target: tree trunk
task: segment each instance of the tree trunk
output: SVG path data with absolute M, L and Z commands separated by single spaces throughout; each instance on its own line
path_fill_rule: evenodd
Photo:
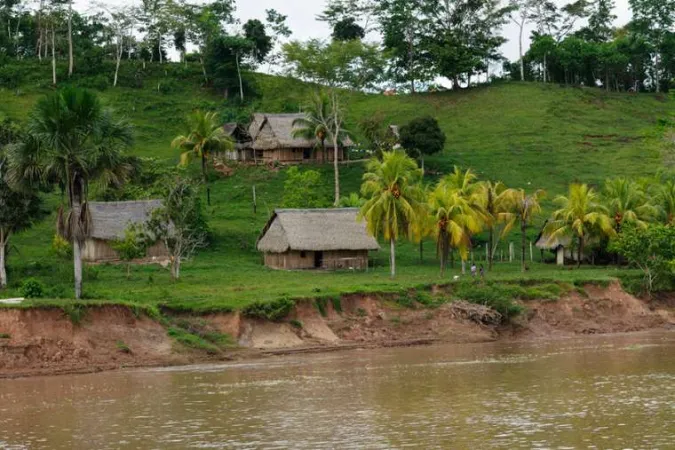
M 72 76 L 74 63 L 73 49 L 72 28 L 72 6 L 73 0 L 69 0 L 68 24 L 68 34 L 69 56 L 69 66 L 68 75 L 69 79 Z
M 580 236 L 579 238 L 578 253 L 577 258 L 578 256 L 577 267 L 579 268 L 581 267 L 581 263 L 583 254 L 584 241 L 583 237 Z
M 171 276 L 172 280 L 177 281 L 180 277 L 180 267 L 181 263 L 180 261 L 180 257 L 173 257 L 171 261 Z
M 390 273 L 392 278 L 394 278 L 396 273 L 396 267 L 395 246 L 395 240 L 394 238 L 390 238 Z
M 334 160 L 334 177 L 335 193 L 335 197 L 334 206 L 339 207 L 340 193 L 339 164 L 339 160 L 338 155 L 339 157 L 338 141 L 337 137 L 334 132 L 333 140 Z
M 206 154 L 202 154 L 202 166 L 203 176 L 207 191 L 207 205 L 210 206 L 211 204 L 211 197 L 210 186 L 208 180 L 208 165 L 207 158 Z
M 543 81 L 545 85 L 547 82 L 547 75 L 548 77 L 547 70 L 547 53 L 544 54 L 543 67 Z
M 494 241 L 494 228 L 495 227 L 491 226 L 489 232 L 488 254 L 488 270 L 492 270 L 493 263 Z
M 420 238 L 419 246 L 420 260 L 420 262 L 421 266 L 424 262 L 423 253 L 424 247 L 424 243 L 422 238 Z
M 526 223 L 523 219 L 521 222 L 521 269 L 523 273 L 526 271 Z
M 240 99 L 243 104 L 244 101 L 244 97 L 243 84 L 240 67 L 239 62 L 239 55 L 238 52 L 235 58 L 236 63 L 239 82 L 240 94 Z
M 524 22 L 524 18 L 519 24 L 519 47 L 520 65 L 520 69 L 521 81 L 525 81 L 525 71 L 523 51 L 523 35 L 525 20 Z
M 7 284 L 6 264 L 5 259 L 5 255 L 7 243 L 8 236 L 5 236 L 1 230 L 0 233 L 0 289 L 6 288 Z
M 80 299 L 82 292 L 82 263 L 80 243 L 77 239 L 74 239 L 73 244 L 73 250 L 74 272 L 74 279 L 75 299 Z
M 158 33 L 158 49 L 159 63 L 162 64 L 163 64 L 162 45 L 162 39 L 161 34 Z
M 461 272 L 463 275 L 466 274 L 466 262 L 464 258 L 462 256 L 461 259 Z
M 56 74 L 56 68 L 55 47 L 55 31 L 53 26 L 52 24 L 51 41 L 52 65 L 52 78 L 53 84 L 55 87 L 57 83 Z
M 114 81 L 113 86 L 116 87 L 118 79 L 118 74 L 120 66 L 123 50 L 123 40 L 119 43 L 119 47 L 117 51 L 117 56 L 115 72 L 114 77 Z
M 204 75 L 205 84 L 209 83 L 208 82 L 208 79 L 205 67 L 204 61 L 202 56 L 200 54 L 200 63 L 202 71 L 203 77 Z

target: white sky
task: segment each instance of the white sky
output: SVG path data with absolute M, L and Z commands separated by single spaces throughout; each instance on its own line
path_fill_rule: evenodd
M 266 9 L 274 8 L 281 13 L 288 16 L 287 22 L 293 33 L 291 39 L 303 40 L 314 37 L 323 38 L 329 37 L 331 31 L 325 23 L 317 21 L 316 17 L 325 8 L 326 0 L 237 0 L 237 7 L 236 16 L 243 22 L 253 18 L 257 18 L 264 21 Z M 504 29 L 504 36 L 509 40 L 502 49 L 504 55 L 510 60 L 518 59 L 518 31 L 515 25 L 509 24 Z M 628 5 L 628 0 L 616 0 L 616 7 L 614 12 L 618 17 L 615 25 L 622 25 L 629 21 L 631 15 Z M 106 4 L 140 4 L 140 0 L 107 0 Z M 90 3 L 86 0 L 75 0 L 79 10 L 85 10 Z M 570 0 L 554 0 L 560 5 L 567 4 Z M 525 50 L 527 50 L 529 43 L 526 38 Z M 524 35 L 529 37 L 530 29 Z

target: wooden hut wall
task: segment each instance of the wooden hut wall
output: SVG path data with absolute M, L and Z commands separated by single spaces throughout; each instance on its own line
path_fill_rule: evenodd
M 340 251 L 327 251 L 323 253 L 323 263 L 322 268 L 330 270 L 355 269 L 360 270 L 364 270 L 368 268 L 368 250 L 342 250 Z
M 109 241 L 98 239 L 89 239 L 85 241 L 82 251 L 82 257 L 84 261 L 91 262 L 114 261 L 119 260 L 119 255 L 110 245 Z M 163 242 L 158 242 L 148 248 L 146 254 L 145 258 L 169 258 L 169 253 Z
M 310 269 L 314 268 L 315 261 L 314 258 L 314 252 L 309 251 L 305 252 L 295 251 L 289 251 L 284 253 L 265 253 L 265 265 L 272 268 L 279 269 L 293 270 L 296 269 Z

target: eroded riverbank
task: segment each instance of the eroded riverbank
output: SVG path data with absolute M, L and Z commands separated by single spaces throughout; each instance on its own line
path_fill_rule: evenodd
M 329 351 L 362 347 L 385 347 L 441 343 L 468 343 L 565 337 L 587 334 L 618 333 L 670 328 L 675 326 L 674 308 L 665 303 L 643 301 L 624 292 L 617 282 L 605 286 L 588 285 L 581 289 L 571 290 L 557 300 L 531 300 L 524 303 L 524 313 L 504 325 L 490 308 L 463 302 L 452 302 L 433 308 L 407 308 L 391 302 L 385 295 L 351 295 L 342 297 L 338 303 L 324 302 L 319 308 L 314 301 L 299 301 L 285 319 L 277 322 L 248 317 L 239 312 L 194 316 L 183 314 L 170 318 L 199 335 L 231 336 L 233 343 L 225 349 L 200 348 L 167 333 L 168 325 L 122 306 L 101 306 L 88 308 L 76 323 L 59 309 L 0 309 L 0 377 L 11 377 L 111 370 L 131 367 L 180 365 L 293 353 Z

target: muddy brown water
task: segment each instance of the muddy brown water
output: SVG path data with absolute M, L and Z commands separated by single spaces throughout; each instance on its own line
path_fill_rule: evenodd
M 346 351 L 337 353 L 281 357 L 235 364 L 6 380 L 0 380 L 0 448 L 96 449 L 263 448 L 471 448 L 604 449 L 675 448 L 675 331 L 530 342 L 435 346 Z

